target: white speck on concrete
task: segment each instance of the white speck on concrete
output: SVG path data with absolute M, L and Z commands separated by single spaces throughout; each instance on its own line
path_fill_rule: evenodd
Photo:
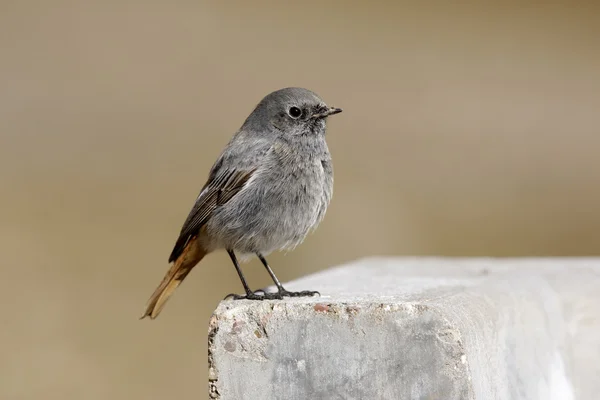
M 554 360 L 550 366 L 548 383 L 541 382 L 540 386 L 548 386 L 548 395 L 546 398 L 549 400 L 575 400 L 573 388 L 567 376 L 563 360 L 558 350 L 555 354 Z

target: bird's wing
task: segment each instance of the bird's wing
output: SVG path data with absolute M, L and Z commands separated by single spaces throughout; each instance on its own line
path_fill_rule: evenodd
M 256 168 L 249 168 L 239 169 L 222 167 L 222 164 L 218 162 L 212 170 L 208 180 L 202 189 L 194 205 L 182 227 L 181 232 L 177 241 L 169 258 L 169 262 L 175 261 L 181 255 L 187 244 L 200 230 L 210 217 L 213 211 L 219 206 L 223 205 L 236 195 L 244 186 L 256 170 Z

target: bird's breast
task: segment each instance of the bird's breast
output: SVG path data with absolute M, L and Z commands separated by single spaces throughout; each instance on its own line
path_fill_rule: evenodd
M 245 188 L 228 203 L 215 213 L 215 217 L 211 224 L 213 228 L 223 239 L 223 245 L 245 252 L 259 252 L 266 253 L 280 249 L 291 249 L 303 241 L 306 236 L 322 219 L 331 197 L 332 181 L 331 171 L 324 168 L 323 155 L 285 149 L 283 153 L 276 154 L 261 166 L 247 184 Z

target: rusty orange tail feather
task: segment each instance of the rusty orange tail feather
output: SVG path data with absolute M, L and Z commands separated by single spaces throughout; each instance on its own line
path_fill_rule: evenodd
M 182 253 L 173 263 L 169 270 L 148 301 L 146 307 L 144 314 L 139 319 L 149 317 L 154 320 L 159 314 L 167 301 L 176 289 L 190 272 L 202 259 L 208 253 L 197 244 L 195 236 L 188 243 Z

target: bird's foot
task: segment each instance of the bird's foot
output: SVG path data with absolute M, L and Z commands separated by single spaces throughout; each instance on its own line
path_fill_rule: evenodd
M 276 292 L 266 292 L 261 289 L 254 292 L 243 295 L 234 294 L 230 294 L 225 297 L 224 300 L 231 298 L 233 300 L 281 300 L 285 297 L 311 297 L 315 295 L 320 295 L 319 291 L 307 291 L 309 290 L 295 292 L 291 292 L 284 289 L 280 290 Z
M 285 297 L 311 297 L 315 295 L 320 295 L 319 291 L 310 291 L 306 290 L 304 291 L 292 292 L 282 288 L 275 292 L 265 292 L 263 289 L 256 291 L 264 293 L 265 299 L 276 300 L 281 300 Z
M 262 292 L 260 290 L 258 291 L 249 293 L 242 295 L 240 295 L 232 293 L 227 295 L 224 299 L 225 300 L 229 299 L 230 298 L 233 300 L 265 300 L 264 294 L 258 294 L 258 292 Z
M 311 297 L 315 295 L 321 296 L 319 295 L 321 294 L 317 291 L 310 291 L 308 290 L 295 292 L 291 292 L 284 289 L 276 293 L 277 294 L 281 295 L 283 297 Z

